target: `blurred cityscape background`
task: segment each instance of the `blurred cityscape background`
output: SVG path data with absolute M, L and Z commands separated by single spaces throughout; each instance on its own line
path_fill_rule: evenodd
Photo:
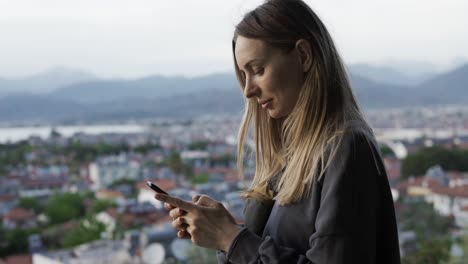
M 242 96 L 233 72 L 230 42 L 234 26 L 244 12 L 262 1 L 146 1 L 71 1 L 0 0 L 0 177 L 0 264 L 25 263 L 43 264 L 74 263 L 216 263 L 215 252 L 192 245 L 190 241 L 178 239 L 167 214 L 145 183 L 148 179 L 175 196 L 189 200 L 192 194 L 201 193 L 222 201 L 241 224 L 243 201 L 237 192 L 246 186 L 238 180 L 236 165 L 236 138 L 243 108 Z M 466 13 L 468 3 L 461 1 L 402 1 L 382 2 L 363 0 L 351 1 L 307 1 L 324 20 L 341 51 L 349 72 L 354 90 L 369 122 L 374 130 L 387 171 L 397 214 L 400 250 L 403 263 L 446 264 L 468 263 L 468 33 Z M 254 171 L 254 160 L 247 159 L 246 166 L 247 184 Z

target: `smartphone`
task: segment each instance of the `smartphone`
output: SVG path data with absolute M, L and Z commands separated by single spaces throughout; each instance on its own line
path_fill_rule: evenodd
M 169 195 L 169 194 L 151 182 L 149 181 L 147 181 L 147 186 L 154 190 L 155 191 L 159 193 L 160 193 L 164 194 Z

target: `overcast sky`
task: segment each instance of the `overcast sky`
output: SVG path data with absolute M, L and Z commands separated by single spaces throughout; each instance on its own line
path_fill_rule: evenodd
M 105 78 L 119 77 L 132 78 L 155 74 L 192 76 L 211 73 L 232 71 L 230 43 L 234 26 L 241 18 L 243 14 L 263 1 L 251 0 L 0 0 L 0 77 L 19 77 L 43 71 L 56 66 L 64 66 L 89 71 Z M 468 0 L 308 0 L 310 5 L 324 21 L 331 33 L 346 63 L 370 63 L 379 64 L 391 61 L 411 61 L 428 62 L 440 68 L 468 58 Z

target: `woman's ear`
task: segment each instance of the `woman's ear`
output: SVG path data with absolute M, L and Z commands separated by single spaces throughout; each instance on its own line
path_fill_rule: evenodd
M 295 46 L 300 58 L 300 62 L 303 70 L 303 72 L 308 72 L 312 64 L 312 50 L 309 42 L 303 39 L 300 39 L 297 41 Z

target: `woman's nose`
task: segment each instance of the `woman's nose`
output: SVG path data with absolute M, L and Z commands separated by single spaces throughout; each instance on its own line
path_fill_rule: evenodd
M 244 96 L 249 99 L 257 95 L 259 91 L 259 89 L 252 81 L 247 79 L 246 82 L 246 84 L 244 88 Z

